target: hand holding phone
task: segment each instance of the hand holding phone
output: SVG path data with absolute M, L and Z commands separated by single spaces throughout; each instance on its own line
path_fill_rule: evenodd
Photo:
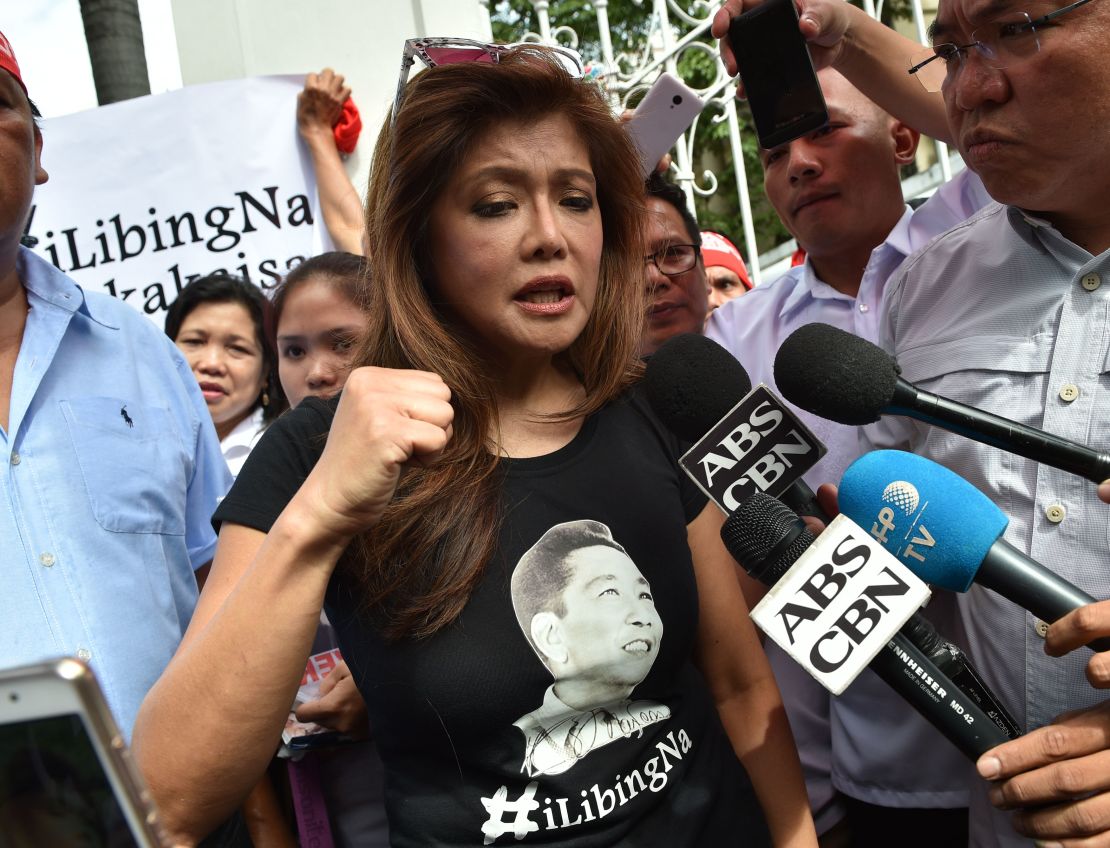
M 823 96 L 804 37 L 799 28 L 798 16 L 793 0 L 767 0 L 732 20 L 728 35 L 754 118 L 760 145 L 767 149 L 786 143 L 826 124 L 828 116 Z
M 55 846 L 60 834 L 81 834 L 80 844 L 129 848 L 159 848 L 168 844 L 146 788 L 93 675 L 86 665 L 74 659 L 59 660 L 0 672 L 0 845 Z
M 799 18 L 799 28 L 808 45 L 815 69 L 820 70 L 834 65 L 849 30 L 860 23 L 870 20 L 862 10 L 841 0 L 796 0 Z M 722 59 L 729 74 L 735 76 L 738 72 L 737 63 L 728 35 L 732 21 L 745 12 L 756 8 L 764 0 L 726 0 L 714 15 L 711 27 L 712 36 L 718 39 Z M 747 97 L 741 89 L 740 97 Z
M 674 145 L 704 107 L 704 102 L 695 91 L 671 74 L 662 73 L 637 107 L 625 126 L 640 153 L 641 171 L 645 179 L 654 171 L 658 162 Z

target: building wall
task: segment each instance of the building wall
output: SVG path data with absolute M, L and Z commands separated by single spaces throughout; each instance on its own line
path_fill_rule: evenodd
M 466 37 L 487 40 L 491 37 L 488 14 L 478 0 L 330 0 L 325 4 L 304 0 L 171 0 L 182 76 L 185 85 L 270 74 L 303 74 L 330 66 L 346 77 L 362 116 L 363 130 L 356 153 L 346 162 L 355 184 L 363 193 L 375 138 L 395 93 L 404 39 L 420 35 Z

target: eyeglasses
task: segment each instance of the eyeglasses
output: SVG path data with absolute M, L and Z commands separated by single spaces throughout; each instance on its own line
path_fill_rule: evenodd
M 969 51 L 974 48 L 989 68 L 998 69 L 1010 67 L 1040 50 L 1040 38 L 1038 31 L 1054 20 L 1085 4 L 1091 0 L 1078 0 L 1071 4 L 1039 16 L 1028 12 L 1012 12 L 981 25 L 972 32 L 970 44 L 960 45 L 948 42 L 933 45 L 912 56 L 909 73 L 915 75 L 927 92 L 938 92 L 956 74 Z M 1049 7 L 1039 7 L 1034 12 L 1040 12 Z
M 645 257 L 645 264 L 649 262 L 653 263 L 661 273 L 667 276 L 676 276 L 686 272 L 694 267 L 700 254 L 700 246 L 692 244 L 676 244 L 667 246 Z
M 470 62 L 498 63 L 502 55 L 511 50 L 522 50 L 557 61 L 570 76 L 580 79 L 584 75 L 582 59 L 576 51 L 557 45 L 543 45 L 531 42 L 507 44 L 490 44 L 463 38 L 449 38 L 430 37 L 409 39 L 405 41 L 400 72 L 390 122 L 395 120 L 401 104 L 411 68 L 418 57 L 427 68 Z

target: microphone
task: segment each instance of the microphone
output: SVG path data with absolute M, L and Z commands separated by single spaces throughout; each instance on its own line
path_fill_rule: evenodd
M 751 380 L 743 366 L 722 346 L 700 334 L 686 333 L 671 337 L 647 360 L 643 383 L 648 401 L 656 415 L 667 428 L 687 442 L 698 443 L 720 423 L 725 422 L 740 402 L 752 393 Z M 799 476 L 819 458 L 819 454 L 804 468 L 795 460 L 796 479 L 779 491 L 770 491 L 797 513 L 819 518 L 827 524 L 831 519 L 820 507 L 812 490 Z M 764 391 L 776 404 L 788 423 L 806 433 L 804 425 L 764 386 Z M 690 474 L 701 487 L 702 483 L 697 474 Z
M 1110 478 L 1110 455 L 921 389 L 901 378 L 898 363 L 880 348 L 863 339 L 829 325 L 817 323 L 801 326 L 782 343 L 773 364 L 776 382 L 786 398 L 806 410 L 827 419 L 848 425 L 862 425 L 877 421 L 881 415 L 904 415 L 1099 483 Z
M 991 500 L 960 476 L 931 460 L 902 451 L 884 450 L 863 455 L 846 470 L 839 489 L 840 511 L 865 528 L 871 526 L 870 534 L 926 582 L 957 592 L 966 592 L 973 581 L 997 593 L 1045 621 L 1052 622 L 1076 608 L 1097 600 L 1031 558 L 1001 538 L 1010 520 Z M 1110 637 L 1102 637 L 1088 644 L 1094 651 L 1110 650 Z
M 985 685 L 959 649 L 939 636 L 928 620 L 916 612 L 879 654 L 890 653 L 893 659 L 878 659 L 879 666 L 885 664 L 887 681 L 933 723 L 950 727 L 946 734 L 971 758 L 1020 732 L 1017 725 Z M 697 443 L 722 420 L 726 420 L 751 389 L 750 378 L 741 364 L 720 345 L 696 333 L 673 336 L 648 359 L 644 381 L 645 393 L 657 417 L 679 437 Z M 998 727 L 992 737 L 988 730 L 981 744 L 968 744 L 968 730 L 953 727 L 955 720 L 967 724 L 955 707 L 946 704 L 939 714 L 935 703 L 938 691 L 919 681 L 939 679 L 947 674 L 943 687 L 952 692 L 954 686 L 973 698 L 981 713 L 980 718 Z M 778 557 L 766 557 L 767 552 L 781 545 L 785 536 L 772 530 L 770 536 L 762 548 L 744 548 L 746 533 L 766 533 L 766 520 L 737 525 L 735 519 L 724 526 L 734 528 L 739 537 L 734 545 L 725 540 L 730 552 L 750 570 L 765 561 L 774 564 Z M 795 511 L 820 517 L 827 525 L 832 519 L 820 509 L 811 490 L 800 478 L 779 494 L 782 501 L 791 500 Z M 773 584 L 814 540 L 803 526 L 787 529 L 796 546 L 788 551 L 773 576 L 752 574 L 766 584 Z M 796 514 L 771 497 L 770 502 L 796 523 Z M 918 678 L 914 669 L 922 669 Z
M 960 650 L 943 640 L 924 617 L 916 615 L 881 647 L 867 665 L 971 760 L 975 760 L 986 751 L 1020 734 L 1013 719 L 971 668 Z M 799 517 L 774 498 L 758 492 L 749 497 L 726 521 L 720 533 L 729 552 L 756 579 L 773 587 L 806 552 L 815 539 Z M 820 585 L 823 593 L 829 585 L 845 590 L 848 576 L 839 574 Z M 817 570 L 833 575 L 829 565 Z M 848 554 L 858 557 L 858 547 Z

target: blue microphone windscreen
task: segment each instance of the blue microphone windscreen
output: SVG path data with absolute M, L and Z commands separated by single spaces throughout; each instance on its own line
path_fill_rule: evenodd
M 967 591 L 990 548 L 1003 532 L 1009 520 L 1004 513 L 980 491 L 954 472 L 928 459 L 902 451 L 882 450 L 863 455 L 846 470 L 839 488 L 839 507 L 842 512 L 870 533 L 904 564 L 929 584 L 960 592 Z

